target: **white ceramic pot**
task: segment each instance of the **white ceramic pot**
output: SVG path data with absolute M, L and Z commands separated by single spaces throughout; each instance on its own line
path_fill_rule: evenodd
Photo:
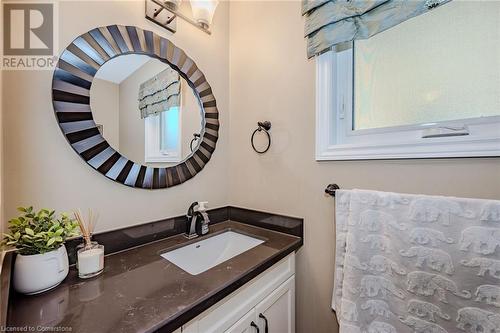
M 66 249 L 64 245 L 55 250 L 44 254 L 28 255 L 17 254 L 14 269 L 14 287 L 16 291 L 25 294 L 36 294 L 53 288 L 60 284 L 68 274 L 69 268 L 68 258 Z

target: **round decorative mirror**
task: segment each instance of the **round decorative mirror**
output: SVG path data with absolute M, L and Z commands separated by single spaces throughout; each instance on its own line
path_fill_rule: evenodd
M 133 187 L 155 189 L 171 187 L 182 183 L 196 175 L 207 163 L 215 149 L 218 136 L 219 123 L 215 97 L 203 74 L 186 54 L 168 40 L 153 33 L 136 27 L 114 25 L 94 29 L 78 37 L 63 51 L 54 74 L 52 89 L 54 110 L 61 129 L 72 148 L 93 168 L 112 180 Z

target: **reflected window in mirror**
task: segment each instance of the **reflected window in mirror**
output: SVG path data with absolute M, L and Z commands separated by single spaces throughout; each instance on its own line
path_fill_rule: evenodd
M 149 163 L 158 162 L 180 162 L 182 159 L 182 145 L 181 141 L 182 133 L 182 125 L 180 107 L 173 107 L 157 115 L 145 118 L 145 162 Z
M 456 2 L 449 3 L 398 25 L 368 39 L 342 45 L 317 57 L 317 160 L 354 159 L 412 158 L 491 156 L 500 155 L 500 2 Z
M 135 162 L 156 167 L 172 166 L 181 162 L 191 155 L 192 151 L 190 145 L 194 133 L 201 134 L 204 124 L 203 116 L 199 102 L 192 89 L 184 78 L 166 63 L 154 58 L 145 55 L 135 54 L 127 54 L 112 59 L 104 64 L 97 73 L 92 83 L 90 103 L 96 123 L 102 124 L 103 130 L 102 134 L 114 149 Z

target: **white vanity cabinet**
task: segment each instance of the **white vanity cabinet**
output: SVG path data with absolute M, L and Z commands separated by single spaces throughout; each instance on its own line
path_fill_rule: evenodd
M 255 323 L 256 319 L 256 313 L 255 309 L 252 309 L 232 326 L 227 330 L 226 329 L 225 333 L 250 333 L 256 331 L 255 327 L 257 324 Z
M 295 333 L 295 254 L 293 253 L 268 269 L 239 289 L 182 327 L 181 333 Z M 266 331 L 266 319 L 268 331 Z
M 295 287 L 294 275 L 274 291 L 265 299 L 228 329 L 224 333 L 252 333 L 256 332 L 263 333 L 267 332 L 272 333 L 287 333 L 294 332 Z
M 294 276 L 292 276 L 263 301 L 257 305 L 255 309 L 256 315 L 256 322 L 260 328 L 260 332 L 265 333 L 266 321 L 268 330 L 269 333 L 287 333 L 295 331 L 295 281 Z

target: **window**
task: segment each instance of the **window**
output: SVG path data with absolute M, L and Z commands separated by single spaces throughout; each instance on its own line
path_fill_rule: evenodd
M 179 162 L 182 160 L 181 135 L 181 113 L 179 107 L 172 107 L 168 111 L 162 112 L 156 116 L 147 117 L 145 120 L 145 162 Z
M 424 15 L 414 18 L 369 39 L 340 46 L 317 57 L 317 131 L 316 160 L 329 160 L 485 156 L 500 156 L 500 2 L 451 2 Z

